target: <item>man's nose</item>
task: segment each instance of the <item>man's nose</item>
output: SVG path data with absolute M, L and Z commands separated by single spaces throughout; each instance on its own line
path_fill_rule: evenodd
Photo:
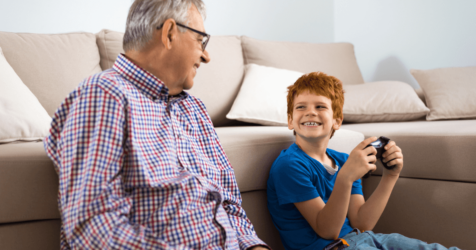
M 204 63 L 209 63 L 211 59 L 210 58 L 209 54 L 207 50 L 204 50 L 201 57 L 201 61 Z

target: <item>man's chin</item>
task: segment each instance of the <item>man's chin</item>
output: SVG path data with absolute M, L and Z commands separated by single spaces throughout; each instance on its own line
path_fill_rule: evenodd
M 184 86 L 183 90 L 190 90 L 193 86 L 193 82 L 185 85 Z

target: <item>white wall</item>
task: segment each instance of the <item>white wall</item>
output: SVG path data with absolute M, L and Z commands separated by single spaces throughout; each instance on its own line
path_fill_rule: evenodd
M 243 35 L 259 39 L 279 41 L 312 42 L 332 42 L 334 37 L 333 21 L 334 17 L 332 0 L 301 0 L 297 1 L 283 0 L 204 0 L 207 7 L 207 18 L 205 22 L 205 26 L 208 32 L 213 35 Z
M 419 86 L 407 70 L 412 68 L 423 69 L 443 67 L 476 66 L 476 1 L 471 0 L 297 0 L 204 0 L 207 7 L 208 17 L 204 24 L 210 35 L 243 35 L 266 40 L 306 42 L 333 42 L 346 41 L 354 44 L 359 66 L 366 81 L 391 80 L 399 80 L 409 83 L 415 87 Z M 133 0 L 0 0 L 0 31 L 42 33 L 59 33 L 79 31 L 97 32 L 104 28 L 120 31 L 124 31 L 128 10 Z
M 316 42 L 333 42 L 333 13 L 332 0 L 302 0 L 298 1 L 280 0 L 204 0 L 208 15 L 205 25 L 207 32 L 213 35 L 244 35 L 260 39 L 283 41 Z M 128 10 L 133 0 L 0 0 L 0 31 L 15 32 L 48 33 L 59 33 L 81 31 L 91 32 L 95 33 L 105 28 L 118 31 L 124 31 Z
M 391 80 L 399 80 L 409 83 L 415 87 L 419 86 L 411 75 L 408 69 L 427 69 L 445 67 L 476 66 L 476 1 L 472 0 L 363 0 L 354 1 L 335 0 L 334 5 L 335 10 L 334 33 L 336 42 L 346 41 L 354 44 L 358 63 L 366 81 Z
M 132 1 L 130 0 L 31 0 L 0 0 L 0 31 L 15 32 L 40 33 L 61 33 L 82 31 L 95 33 L 105 28 L 118 31 L 124 31 L 128 11 Z

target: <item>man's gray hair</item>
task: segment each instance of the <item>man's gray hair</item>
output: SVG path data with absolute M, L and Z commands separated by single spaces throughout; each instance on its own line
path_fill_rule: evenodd
M 167 19 L 172 18 L 177 22 L 188 26 L 188 12 L 192 3 L 196 6 L 203 19 L 206 19 L 205 6 L 202 0 L 135 0 L 130 8 L 126 24 L 126 29 L 123 41 L 123 47 L 124 51 L 135 50 L 140 50 L 152 39 L 154 30 L 159 26 L 163 24 Z M 179 32 L 186 32 L 185 28 L 178 26 Z

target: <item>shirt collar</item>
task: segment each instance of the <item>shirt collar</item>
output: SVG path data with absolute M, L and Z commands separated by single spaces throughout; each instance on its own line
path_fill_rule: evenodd
M 169 97 L 168 95 L 169 91 L 167 87 L 162 81 L 152 74 L 134 63 L 121 53 L 118 56 L 114 64 L 113 69 L 119 73 L 123 77 L 135 86 L 141 92 L 149 98 L 153 100 L 161 99 L 166 102 L 168 102 Z M 174 96 L 179 98 L 177 99 L 184 99 L 189 95 L 183 91 L 179 95 Z

